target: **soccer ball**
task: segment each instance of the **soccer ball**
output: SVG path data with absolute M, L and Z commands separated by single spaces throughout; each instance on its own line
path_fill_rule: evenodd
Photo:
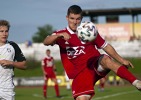
M 90 42 L 95 40 L 97 36 L 98 32 L 96 27 L 94 23 L 90 22 L 82 22 L 82 24 L 81 22 L 79 26 L 78 24 L 77 31 L 77 35 L 80 40 L 84 42 Z

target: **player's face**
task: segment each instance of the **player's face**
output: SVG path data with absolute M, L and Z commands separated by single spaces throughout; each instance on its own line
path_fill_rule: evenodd
M 73 31 L 76 31 L 77 27 L 80 23 L 82 19 L 82 18 L 81 14 L 76 14 L 70 13 L 67 17 L 66 15 L 66 20 L 67 18 L 69 28 Z
M 7 26 L 0 26 L 0 44 L 6 43 L 8 36 L 8 30 Z
M 50 56 L 50 51 L 47 50 L 46 52 L 47 56 Z

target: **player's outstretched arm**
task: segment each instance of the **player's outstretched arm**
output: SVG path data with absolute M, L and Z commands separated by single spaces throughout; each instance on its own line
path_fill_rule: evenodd
M 134 68 L 134 67 L 131 62 L 125 59 L 119 55 L 113 47 L 109 44 L 103 49 L 103 50 L 114 59 L 119 62 L 119 63 L 128 67 L 130 67 Z
M 13 66 L 16 68 L 21 69 L 26 69 L 27 68 L 26 63 L 26 61 L 21 61 L 23 62 L 13 62 Z

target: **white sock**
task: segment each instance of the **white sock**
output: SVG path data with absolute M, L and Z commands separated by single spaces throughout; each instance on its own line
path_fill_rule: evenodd
M 135 86 L 136 86 L 136 83 L 140 80 L 136 80 L 131 84 Z
M 67 89 L 70 89 L 70 83 L 67 82 Z

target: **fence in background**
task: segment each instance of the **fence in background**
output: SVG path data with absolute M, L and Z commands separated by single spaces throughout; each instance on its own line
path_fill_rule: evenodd
M 23 44 L 19 44 L 20 47 L 24 54 L 27 58 L 33 58 L 40 61 L 45 55 L 45 50 L 47 49 L 51 49 L 52 52 L 51 53 L 55 60 L 60 60 L 60 54 L 58 45 L 50 46 L 44 46 L 41 42 L 40 44 L 36 43 L 33 43 L 32 46 L 27 47 L 24 43 Z M 110 43 L 122 57 L 141 57 L 141 41 L 134 41 L 130 42 L 126 41 L 114 41 L 110 42 Z M 101 50 L 100 51 L 101 53 L 105 53 Z

